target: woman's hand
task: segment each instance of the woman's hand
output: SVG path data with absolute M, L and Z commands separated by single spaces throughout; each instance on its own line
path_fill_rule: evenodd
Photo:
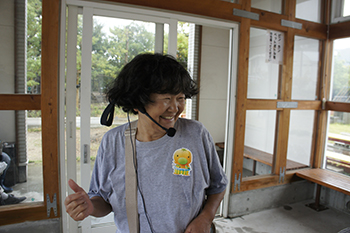
M 76 221 L 80 221 L 91 215 L 94 209 L 93 203 L 91 201 L 89 197 L 85 191 L 71 179 L 67 182 L 70 187 L 75 193 L 68 196 L 66 198 L 64 202 L 66 208 L 66 212 Z
M 185 231 L 185 233 L 210 233 L 211 223 L 213 223 L 206 218 L 205 218 L 200 215 L 192 221 L 188 226 Z
M 222 192 L 217 194 L 209 195 L 207 196 L 207 200 L 202 211 L 188 226 L 185 231 L 185 233 L 209 233 L 210 231 L 211 224 L 215 216 L 216 211 L 219 206 L 221 201 L 224 197 L 225 191 Z

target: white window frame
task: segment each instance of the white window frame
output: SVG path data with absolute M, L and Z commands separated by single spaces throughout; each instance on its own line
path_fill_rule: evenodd
M 332 24 L 348 21 L 350 21 L 350 16 L 343 17 L 342 14 L 343 14 L 344 4 L 344 0 L 332 0 L 331 21 Z

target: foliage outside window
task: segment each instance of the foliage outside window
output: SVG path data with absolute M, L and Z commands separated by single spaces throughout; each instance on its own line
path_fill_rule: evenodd
M 41 44 L 42 32 L 41 28 L 42 22 L 42 5 L 41 0 L 28 0 L 27 5 L 27 94 L 34 94 L 41 93 L 40 88 L 41 90 Z
M 342 15 L 344 17 L 350 16 L 350 0 L 344 0 L 343 6 L 343 10 Z
M 92 98 L 91 117 L 99 117 L 102 113 L 106 105 L 106 101 L 104 98 L 105 87 L 117 77 L 124 65 L 130 61 L 138 54 L 146 52 L 154 53 L 155 36 L 155 24 L 151 23 L 132 20 L 128 20 L 108 18 L 104 17 L 94 16 L 93 34 L 92 41 L 92 56 L 91 85 Z M 179 22 L 178 29 L 178 48 L 176 57 L 183 66 L 187 68 L 188 52 L 188 23 L 183 22 Z M 82 17 L 78 17 L 77 58 L 77 91 L 80 92 L 81 56 L 82 28 Z M 164 53 L 168 50 L 168 34 L 165 29 L 164 42 L 165 40 Z M 126 115 L 122 110 L 117 108 L 115 113 L 117 117 L 126 117 Z M 119 22 L 114 24 L 105 23 L 116 19 Z M 76 115 L 80 115 L 78 106 Z M 97 101 L 96 98 L 99 98 L 103 101 Z

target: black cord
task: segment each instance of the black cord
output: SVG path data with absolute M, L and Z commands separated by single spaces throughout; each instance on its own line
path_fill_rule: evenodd
M 140 194 L 144 210 L 146 218 L 150 228 L 151 232 L 153 233 L 155 232 L 152 226 L 151 221 L 146 209 L 145 202 L 143 194 L 139 185 L 138 173 L 137 164 L 137 158 L 135 153 L 133 140 L 132 135 L 131 123 L 130 122 L 129 112 L 128 111 L 127 115 L 129 126 L 130 134 L 130 138 L 132 147 L 133 155 L 133 163 L 136 176 L 136 180 L 137 188 Z

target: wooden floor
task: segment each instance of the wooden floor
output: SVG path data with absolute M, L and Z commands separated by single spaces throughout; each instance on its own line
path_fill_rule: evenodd
M 288 205 L 283 207 L 266 210 L 235 218 L 230 219 L 216 218 L 214 221 L 217 229 L 217 233 L 337 233 L 341 230 L 350 226 L 350 212 L 348 214 L 332 209 L 328 209 L 323 211 L 317 212 L 310 208 L 304 205 L 313 201 L 311 199 L 310 201 Z

